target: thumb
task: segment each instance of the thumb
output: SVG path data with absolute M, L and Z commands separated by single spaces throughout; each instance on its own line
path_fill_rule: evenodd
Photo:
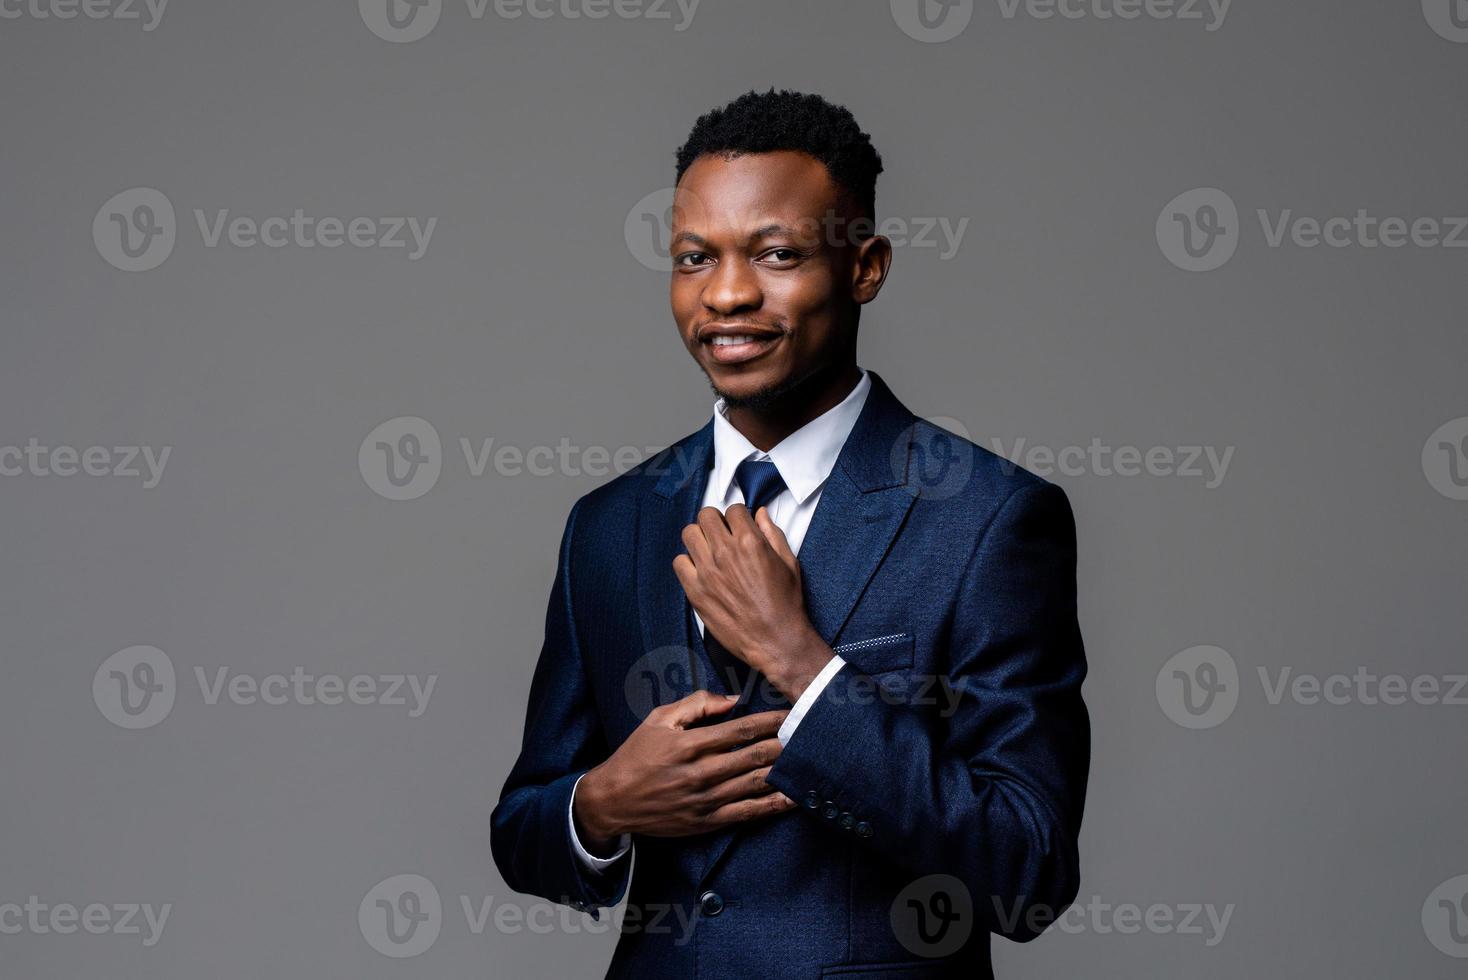
M 737 699 L 717 694 L 707 690 L 698 690 L 685 697 L 669 705 L 668 723 L 675 728 L 685 728 L 704 718 L 725 713 L 735 705 Z

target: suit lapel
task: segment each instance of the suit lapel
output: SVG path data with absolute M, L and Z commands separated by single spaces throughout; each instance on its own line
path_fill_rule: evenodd
M 681 529 L 694 520 L 703 496 L 712 463 L 712 421 L 701 430 L 670 448 L 653 463 L 663 470 L 652 490 L 639 497 L 636 567 L 637 592 L 642 629 L 643 653 L 685 651 L 690 675 L 661 701 L 666 704 L 702 687 L 720 693 L 729 693 L 700 645 L 692 642 L 690 606 L 672 567 L 673 559 L 682 552 Z

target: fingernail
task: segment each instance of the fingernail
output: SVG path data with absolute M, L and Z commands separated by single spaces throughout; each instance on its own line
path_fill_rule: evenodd
M 739 696 L 736 694 L 728 694 L 724 696 L 726 700 L 733 701 L 737 701 Z

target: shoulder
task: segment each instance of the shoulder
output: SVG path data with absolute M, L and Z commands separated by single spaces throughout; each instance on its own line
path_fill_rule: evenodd
M 576 527 L 578 538 L 583 531 L 595 533 L 621 526 L 631 526 L 641 500 L 649 495 L 668 497 L 687 481 L 698 477 L 708 458 L 711 426 L 706 426 L 656 453 L 632 468 L 590 491 L 578 499 L 572 509 L 568 525 Z
M 906 483 L 917 499 L 914 512 L 949 526 L 953 532 L 972 539 L 996 523 L 1023 519 L 1053 521 L 1067 526 L 1074 523 L 1068 498 L 1063 488 L 959 434 L 926 419 L 914 417 L 908 449 Z

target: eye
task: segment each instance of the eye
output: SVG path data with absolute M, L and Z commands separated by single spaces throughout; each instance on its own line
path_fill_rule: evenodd
M 766 252 L 762 258 L 770 260 L 778 264 L 790 263 L 798 260 L 803 256 L 800 252 L 793 248 L 787 247 L 777 247 Z
M 700 266 L 712 261 L 710 256 L 705 253 L 693 252 L 678 253 L 674 258 L 672 263 L 676 266 L 687 267 L 695 267 Z

